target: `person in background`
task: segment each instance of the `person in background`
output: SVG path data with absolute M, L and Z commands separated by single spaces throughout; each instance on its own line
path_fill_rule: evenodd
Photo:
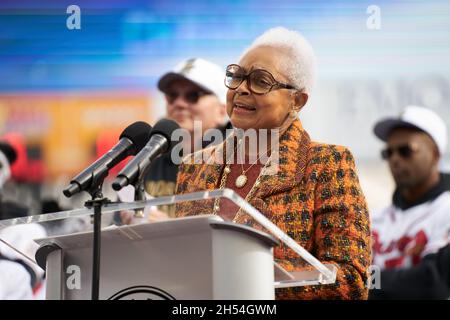
M 5 201 L 3 194 L 3 188 L 5 184 L 11 177 L 11 168 L 12 164 L 16 161 L 18 157 L 17 153 L 15 149 L 11 144 L 6 141 L 0 141 L 0 220 L 26 216 L 28 215 L 28 211 L 26 207 L 21 206 L 14 202 L 10 201 Z
M 443 120 L 434 112 L 427 108 L 416 106 L 407 106 L 399 117 L 383 119 L 374 126 L 374 134 L 387 144 L 382 151 L 382 158 L 388 161 L 390 170 L 396 185 L 391 205 L 373 214 L 372 219 L 373 249 L 373 264 L 381 268 L 380 289 L 371 290 L 370 299 L 445 299 L 450 297 L 449 271 L 450 251 L 448 247 L 450 236 L 450 186 L 449 175 L 439 172 L 439 162 L 446 149 L 447 141 L 447 129 Z
M 166 103 L 166 117 L 177 122 L 181 128 L 186 130 L 191 134 L 192 140 L 182 142 L 190 145 L 190 150 L 194 151 L 195 147 L 204 148 L 210 143 L 202 139 L 203 134 L 207 129 L 219 128 L 225 137 L 226 129 L 231 129 L 231 124 L 227 121 L 225 108 L 226 94 L 226 89 L 223 82 L 224 69 L 213 63 L 200 58 L 194 58 L 181 62 L 175 66 L 173 70 L 163 75 L 158 82 L 158 89 L 164 94 Z M 145 179 L 146 190 L 152 197 L 174 195 L 178 170 L 178 166 L 172 162 L 170 152 L 158 158 L 153 162 Z M 202 132 L 196 137 L 202 141 L 194 141 L 194 121 L 200 121 Z M 174 218 L 174 206 L 162 206 L 158 208 Z M 153 215 L 158 213 L 153 211 Z
M 27 224 L 25 225 L 13 226 L 0 229 L 0 300 L 11 300 L 40 299 L 43 297 L 44 271 L 31 261 L 24 256 L 11 249 L 10 246 L 30 257 L 34 257 L 37 246 L 32 239 L 45 237 L 46 233 L 44 228 L 37 224 Z M 5 182 L 9 179 L 11 174 L 10 167 L 17 159 L 17 154 L 14 148 L 8 142 L 0 142 L 0 196 Z M 0 197 L 0 220 L 9 219 L 27 216 L 28 212 L 26 209 L 12 202 L 3 202 Z
M 33 223 L 31 224 L 25 224 L 7 227 L 0 230 L 0 238 L 3 242 L 0 242 L 0 300 L 29 300 L 34 299 L 39 300 L 44 299 L 45 291 L 45 284 L 44 271 L 37 264 L 32 261 L 38 248 L 38 244 L 34 242 L 34 239 L 45 238 L 47 235 L 45 228 L 38 224 Z M 14 247 L 17 251 L 11 249 L 8 245 Z M 7 246 L 4 242 L 8 243 Z

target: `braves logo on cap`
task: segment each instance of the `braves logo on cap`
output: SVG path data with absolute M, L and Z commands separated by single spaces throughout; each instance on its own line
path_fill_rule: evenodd
M 195 60 L 197 59 L 193 58 L 188 60 L 187 59 L 186 63 L 181 70 L 180 73 L 184 74 L 188 74 L 192 69 L 194 66 Z

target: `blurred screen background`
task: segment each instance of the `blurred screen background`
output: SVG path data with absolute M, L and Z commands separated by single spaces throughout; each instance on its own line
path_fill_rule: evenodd
M 104 146 L 114 144 L 122 130 L 133 121 L 142 120 L 152 123 L 165 114 L 163 98 L 156 88 L 157 79 L 181 60 L 199 56 L 224 66 L 238 61 L 241 52 L 257 36 L 271 27 L 282 26 L 300 31 L 311 42 L 318 59 L 318 75 L 316 85 L 309 102 L 299 115 L 314 140 L 348 146 L 356 158 L 362 185 L 371 210 L 389 204 L 394 187 L 387 166 L 378 155 L 383 145 L 372 133 L 373 124 L 383 116 L 397 115 L 408 103 L 433 108 L 450 126 L 450 2 L 434 0 L 420 1 L 328 1 L 268 0 L 238 1 L 194 0 L 190 1 L 92 0 L 57 1 L 43 0 L 1 0 L 0 5 L 0 135 L 22 147 L 23 161 L 16 164 L 14 170 L 15 180 L 22 188 L 10 193 L 10 197 L 40 198 L 50 195 L 64 201 L 61 191 L 70 178 L 106 150 Z M 66 12 L 69 5 L 77 5 L 81 11 L 81 29 L 68 30 L 66 23 L 71 14 Z M 366 24 L 371 15 L 369 7 L 375 5 L 380 11 L 380 28 L 372 29 Z M 443 167 L 449 167 L 449 153 L 443 159 Z M 41 210 L 35 205 L 35 214 Z

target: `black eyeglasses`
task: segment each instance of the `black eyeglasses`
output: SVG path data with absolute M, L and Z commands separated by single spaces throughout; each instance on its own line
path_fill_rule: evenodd
M 404 144 L 406 145 L 402 145 L 395 147 L 389 147 L 382 150 L 381 153 L 382 158 L 386 160 L 390 159 L 395 152 L 397 152 L 401 157 L 406 159 L 411 157 L 413 153 L 417 150 L 417 146 L 416 145 Z
M 204 91 L 198 90 L 193 90 L 191 91 L 185 92 L 182 96 L 179 92 L 173 91 L 169 91 L 165 92 L 165 96 L 166 96 L 168 102 L 171 103 L 175 102 L 181 95 L 185 101 L 189 103 L 193 104 L 197 103 L 199 99 L 203 96 L 210 94 L 210 93 Z
M 252 93 L 260 95 L 265 94 L 275 89 L 293 89 L 298 90 L 297 88 L 291 85 L 276 81 L 272 74 L 266 70 L 260 69 L 256 69 L 245 75 L 245 71 L 240 65 L 232 64 L 226 67 L 225 86 L 228 88 L 234 90 L 240 86 L 244 80 L 247 80 L 247 84 L 249 89 Z

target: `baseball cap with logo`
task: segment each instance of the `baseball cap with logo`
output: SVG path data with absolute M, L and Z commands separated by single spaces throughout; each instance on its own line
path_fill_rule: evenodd
M 226 88 L 224 84 L 225 70 L 218 65 L 200 58 L 193 58 L 184 61 L 176 65 L 173 70 L 163 75 L 158 82 L 158 88 L 163 92 L 165 92 L 170 84 L 174 81 L 180 79 L 185 79 L 192 82 L 207 92 L 209 92 L 216 95 L 222 103 L 226 104 Z
M 380 139 L 387 142 L 388 137 L 392 130 L 401 127 L 406 127 L 420 130 L 428 134 L 434 141 L 438 148 L 440 154 L 442 155 L 445 153 L 447 144 L 447 130 L 445 122 L 434 112 L 428 108 L 417 106 L 407 106 L 400 115 L 399 117 L 393 118 L 386 118 L 381 120 L 375 125 L 374 130 L 375 135 Z

